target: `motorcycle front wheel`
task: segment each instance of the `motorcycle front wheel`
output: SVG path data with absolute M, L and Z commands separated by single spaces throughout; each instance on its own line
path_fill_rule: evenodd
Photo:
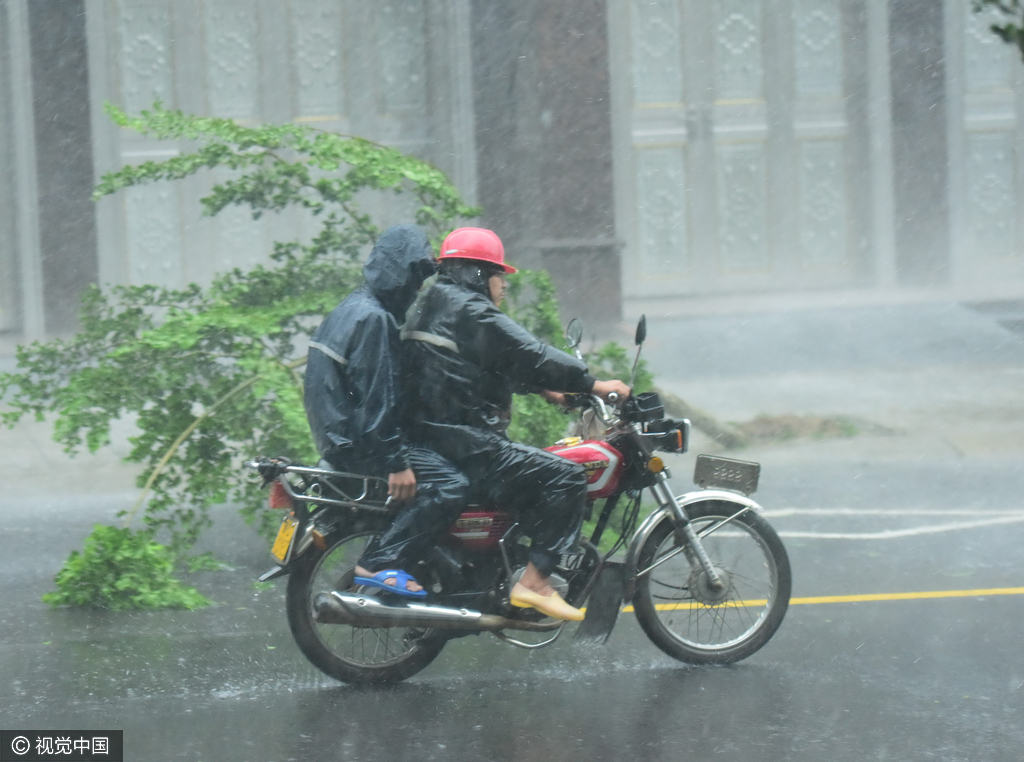
M 316 593 L 333 590 L 344 591 L 354 589 L 354 568 L 373 532 L 333 536 L 326 538 L 326 549 L 322 551 L 314 547 L 299 559 L 289 578 L 286 597 L 287 617 L 294 638 L 302 653 L 318 668 L 335 679 L 357 685 L 396 683 L 417 673 L 429 665 L 443 648 L 445 640 L 421 628 L 401 627 L 394 628 L 366 627 L 320 623 L 314 620 L 313 600 Z M 362 594 L 373 595 L 380 591 L 364 590 Z
M 721 664 L 739 661 L 759 650 L 777 631 L 788 607 L 792 583 L 791 568 L 785 548 L 774 529 L 760 516 L 751 510 L 724 524 L 743 508 L 727 502 L 711 501 L 686 507 L 692 523 L 723 584 L 715 589 L 692 552 L 678 543 L 672 520 L 667 516 L 655 528 L 638 553 L 638 579 L 633 608 L 645 633 L 663 651 L 678 660 L 696 664 Z

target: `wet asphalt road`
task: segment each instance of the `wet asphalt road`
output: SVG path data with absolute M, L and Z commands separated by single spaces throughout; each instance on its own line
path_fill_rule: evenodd
M 890 431 L 866 430 L 850 440 L 785 443 L 740 454 L 765 465 L 757 497 L 784 538 L 794 570 L 794 603 L 774 640 L 743 663 L 723 668 L 692 668 L 661 655 L 626 613 L 605 647 L 580 647 L 566 637 L 547 649 L 527 654 L 482 635 L 452 642 L 426 671 L 393 689 L 359 690 L 336 683 L 309 666 L 293 644 L 283 614 L 283 581 L 258 590 L 251 580 L 269 566 L 267 546 L 225 508 L 200 550 L 214 548 L 234 571 L 194 575 L 189 581 L 218 604 L 195 612 L 112 613 L 50 610 L 38 601 L 63 561 L 98 521 L 113 523 L 116 511 L 130 506 L 137 493 L 107 494 L 102 485 L 132 484 L 110 461 L 64 461 L 25 427 L 0 437 L 0 592 L 0 728 L 124 729 L 127 760 L 562 760 L 913 761 L 1016 762 L 1024 756 L 1024 594 L 898 599 L 898 594 L 1024 588 L 1024 342 L 999 309 L 1024 316 L 1024 302 L 993 310 L 941 304 L 651 322 L 646 354 L 664 387 L 725 420 L 744 421 L 760 413 L 840 414 L 869 418 Z M 890 599 L 867 602 L 822 602 L 820 597 L 883 594 Z M 686 489 L 693 458 L 673 464 L 679 491 Z M 47 489 L 68 497 L 38 498 Z M 709 445 L 696 436 L 695 452 Z
M 57 567 L 97 521 L 107 521 L 129 498 L 100 495 L 70 499 L 21 501 L 0 530 L 4 604 L 0 618 L 0 705 L 4 728 L 123 729 L 128 760 L 679 760 L 1019 760 L 1024 743 L 1024 658 L 1021 654 L 1024 595 L 794 604 L 774 641 L 745 662 L 726 668 L 689 668 L 664 656 L 648 642 L 630 614 L 623 614 L 608 645 L 582 648 L 567 638 L 542 651 L 527 654 L 484 636 L 456 640 L 421 674 L 395 689 L 352 689 L 322 676 L 306 663 L 291 641 L 283 615 L 283 583 L 257 590 L 251 579 L 268 566 L 265 545 L 226 509 L 208 540 L 235 569 L 196 575 L 190 580 L 218 604 L 196 612 L 100 613 L 48 609 L 39 601 Z M 1021 528 L 1024 474 L 1018 458 L 786 463 L 765 470 L 758 496 L 784 537 L 794 564 L 794 597 L 1008 588 L 1024 586 Z

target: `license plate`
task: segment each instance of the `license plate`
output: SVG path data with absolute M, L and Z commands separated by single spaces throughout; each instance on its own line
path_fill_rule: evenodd
M 695 467 L 694 480 L 702 489 L 717 488 L 739 492 L 745 495 L 749 495 L 756 491 L 759 479 L 760 465 L 756 463 L 712 456 L 698 455 Z
M 285 563 L 299 522 L 294 517 L 288 516 L 283 521 L 271 550 L 271 554 L 281 563 Z

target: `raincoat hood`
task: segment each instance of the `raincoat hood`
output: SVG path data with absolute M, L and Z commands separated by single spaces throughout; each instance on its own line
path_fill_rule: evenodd
M 423 281 L 436 272 L 434 254 L 427 237 L 421 229 L 413 225 L 398 225 L 388 229 L 381 235 L 370 254 L 363 271 L 366 285 L 370 291 L 399 322 L 403 321 L 406 312 L 413 302 Z

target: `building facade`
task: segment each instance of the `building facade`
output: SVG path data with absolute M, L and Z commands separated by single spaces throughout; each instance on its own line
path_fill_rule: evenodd
M 759 293 L 815 292 L 825 299 L 1021 297 L 1024 266 L 1018 220 L 1022 201 L 1021 60 L 1017 51 L 1001 42 L 988 28 L 995 17 L 972 13 L 970 0 L 714 0 L 636 0 L 630 3 L 609 3 L 614 103 L 617 231 L 623 242 L 624 301 L 629 311 L 670 312 L 698 308 L 729 296 L 755 301 Z
M 153 103 L 250 123 L 294 121 L 376 140 L 418 155 L 446 171 L 467 199 L 485 208 L 481 223 L 499 231 L 515 264 L 549 269 L 559 286 L 564 312 L 607 323 L 625 314 L 677 314 L 789 293 L 826 299 L 1020 298 L 1024 293 L 1023 65 L 1018 54 L 988 31 L 989 18 L 972 13 L 970 0 L 644 0 L 380 0 L 0 0 L 0 329 L 29 337 L 73 331 L 78 295 L 88 283 L 203 283 L 220 270 L 263 262 L 273 241 L 302 237 L 309 224 L 288 214 L 255 222 L 240 208 L 202 219 L 198 201 L 223 174 L 137 188 L 94 204 L 88 197 L 98 176 L 125 164 L 168 158 L 189 146 L 151 141 L 111 125 L 102 108 L 106 100 L 135 113 Z M 403 209 L 372 201 L 381 220 L 401 219 Z

